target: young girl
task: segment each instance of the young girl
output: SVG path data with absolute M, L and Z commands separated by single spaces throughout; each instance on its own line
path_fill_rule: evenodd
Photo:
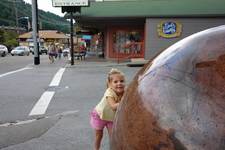
M 103 135 L 103 131 L 104 127 L 106 127 L 108 131 L 108 135 L 110 136 L 111 134 L 113 123 L 114 118 L 115 114 L 123 95 L 124 95 L 125 89 L 125 77 L 123 73 L 116 69 L 112 69 L 108 74 L 108 80 L 106 84 L 107 88 L 107 89 L 102 99 L 98 105 L 95 108 L 92 113 L 90 124 L 94 127 L 95 131 L 95 133 L 94 146 L 95 150 L 99 150 L 100 148 L 101 142 Z

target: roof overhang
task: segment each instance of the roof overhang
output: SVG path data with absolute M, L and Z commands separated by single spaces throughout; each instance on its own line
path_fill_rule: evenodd
M 77 25 L 82 26 L 99 26 L 104 24 L 104 26 L 113 25 L 137 25 L 145 23 L 147 18 L 163 18 L 167 17 L 172 18 L 176 17 L 189 18 L 196 18 L 201 17 L 205 18 L 210 17 L 225 17 L 225 10 L 223 6 L 225 5 L 225 0 L 192 0 L 154 0 L 150 1 L 123 1 L 111 2 L 107 1 L 99 2 L 89 2 L 89 7 L 81 7 L 81 13 L 73 13 L 72 17 L 76 22 Z M 64 17 L 66 19 L 70 19 L 70 13 L 66 13 Z
M 77 22 L 75 24 L 78 26 L 111 26 L 128 25 L 132 25 L 136 26 L 139 25 L 143 25 L 145 23 L 146 19 L 147 18 L 110 18 L 100 17 L 90 18 L 86 17 L 88 18 L 75 18 L 73 19 Z
M 30 38 L 25 41 L 27 42 L 33 42 L 33 38 Z M 44 39 L 39 39 L 40 41 L 38 42 L 44 42 Z

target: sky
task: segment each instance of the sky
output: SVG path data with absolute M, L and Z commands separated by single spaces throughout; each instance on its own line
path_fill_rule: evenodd
M 65 15 L 61 12 L 61 7 L 53 7 L 52 4 L 52 0 L 37 0 L 38 5 L 38 9 L 39 9 L 43 10 L 47 12 L 48 11 L 57 15 L 61 16 L 61 17 Z M 31 4 L 32 2 L 32 0 L 24 0 L 25 2 Z

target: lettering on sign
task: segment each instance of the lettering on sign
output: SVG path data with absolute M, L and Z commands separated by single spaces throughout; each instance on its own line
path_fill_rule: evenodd
M 182 28 L 182 24 L 178 22 L 175 22 L 172 21 L 168 22 L 162 22 L 157 24 L 157 27 L 158 37 L 170 38 L 179 37 L 181 36 Z
M 95 33 L 96 28 L 94 27 L 75 27 L 75 31 L 76 35 L 94 35 Z
M 88 0 L 52 0 L 53 5 L 54 7 L 69 6 L 88 6 Z

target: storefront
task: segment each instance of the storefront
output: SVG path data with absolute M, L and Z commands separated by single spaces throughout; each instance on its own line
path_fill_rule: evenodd
M 109 31 L 108 36 L 109 40 L 108 41 L 109 48 L 108 49 L 108 57 L 117 57 L 117 52 L 119 52 L 121 57 L 124 57 L 132 53 L 132 45 L 130 45 L 119 50 L 118 49 L 118 48 L 129 44 L 133 42 L 142 42 L 145 40 L 144 37 L 144 27 L 142 26 L 110 26 L 108 30 Z M 134 44 L 134 53 L 139 55 L 135 56 L 137 57 L 144 57 L 144 47 L 140 44 Z
M 91 26 L 96 28 L 100 32 L 96 32 L 92 40 L 94 44 L 98 39 L 99 43 L 98 51 L 100 50 L 103 52 L 106 59 L 117 59 L 119 56 L 127 59 L 132 58 L 139 58 L 150 59 L 152 58 L 161 51 L 167 48 L 173 44 L 197 32 L 214 27 L 225 24 L 225 9 L 221 9 L 221 5 L 225 5 L 225 1 L 220 0 L 216 2 L 212 0 L 192 0 L 188 1 L 170 1 L 168 6 L 168 1 L 135 1 L 129 2 L 122 1 L 118 2 L 115 1 L 89 2 L 89 7 L 81 7 L 81 13 L 74 13 L 73 18 L 76 22 L 75 26 Z M 165 30 L 165 34 L 158 33 L 160 24 Z M 69 19 L 70 15 L 66 14 L 63 18 Z M 157 6 L 161 11 L 155 9 Z M 179 35 L 175 33 L 179 31 Z M 193 10 L 191 11 L 184 11 L 186 10 Z M 174 30 L 174 32 L 170 31 Z

